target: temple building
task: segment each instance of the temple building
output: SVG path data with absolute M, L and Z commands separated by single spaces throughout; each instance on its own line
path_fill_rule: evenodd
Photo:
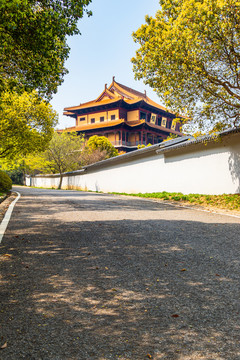
M 65 129 L 65 131 L 75 131 L 78 133 L 84 133 L 86 139 L 93 135 L 106 136 L 118 150 L 126 152 L 137 149 L 138 145 L 155 144 L 161 142 L 171 134 L 179 136 L 183 135 L 180 131 L 180 123 L 175 121 L 176 116 L 168 111 L 163 107 L 153 101 L 145 94 L 132 89 L 115 81 L 114 77 L 110 86 L 105 85 L 105 88 L 96 100 L 84 103 L 77 106 L 67 107 L 64 110 L 64 115 L 72 117 L 76 120 L 76 126 Z

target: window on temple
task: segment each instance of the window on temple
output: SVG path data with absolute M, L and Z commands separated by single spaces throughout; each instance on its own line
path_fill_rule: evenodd
M 85 117 L 83 117 L 78 120 L 82 121 L 85 121 Z
M 161 125 L 162 127 L 166 127 L 167 125 L 167 118 L 166 117 L 162 117 L 162 121 Z
M 91 118 L 91 123 L 95 123 L 95 118 Z
M 102 117 L 100 117 L 100 122 L 104 122 L 104 116 Z
M 157 125 L 161 126 L 162 117 L 158 117 L 157 121 Z
M 172 130 L 176 130 L 176 121 L 173 120 L 171 124 L 171 128 Z
M 147 116 L 147 114 L 143 112 L 140 112 L 140 120 L 146 120 Z
M 111 120 L 115 120 L 115 115 L 111 115 Z

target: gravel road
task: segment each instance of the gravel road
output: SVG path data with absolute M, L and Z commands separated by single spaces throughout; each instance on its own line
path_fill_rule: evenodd
M 36 189 L 20 187 L 15 189 L 23 195 L 15 206 L 11 220 L 0 247 L 0 348 L 0 360 L 96 360 L 120 359 L 125 360 L 169 359 L 176 360 L 240 360 L 240 218 L 236 218 L 176 207 L 148 200 L 93 193 Z

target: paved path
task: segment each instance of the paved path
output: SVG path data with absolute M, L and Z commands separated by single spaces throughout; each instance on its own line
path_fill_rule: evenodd
M 0 245 L 0 347 L 7 341 L 7 348 L 0 350 L 0 360 L 40 359 L 67 360 L 104 360 L 111 359 L 134 360 L 155 359 L 192 360 L 197 359 L 240 360 L 240 219 L 179 208 L 142 199 L 119 197 L 109 195 L 81 192 L 18 188 L 22 195 L 14 209 L 11 221 Z

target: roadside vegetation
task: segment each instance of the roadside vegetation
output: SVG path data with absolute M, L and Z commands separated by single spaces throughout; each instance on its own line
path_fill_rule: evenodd
M 133 38 L 138 47 L 135 56 L 132 60 L 136 80 L 141 80 L 155 90 L 166 107 L 177 114 L 185 115 L 187 121 L 184 132 L 215 133 L 229 127 L 235 127 L 240 125 L 239 106 L 239 99 L 240 37 L 239 25 L 240 21 L 239 0 L 183 0 L 179 1 L 165 0 L 159 0 L 159 9 L 154 17 L 146 16 L 145 23 L 138 30 L 133 33 Z
M 9 193 L 12 188 L 12 181 L 8 175 L 4 172 L 0 170 L 0 199 Z
M 62 133 L 54 132 L 52 138 L 44 151 L 40 152 L 36 150 L 35 152 L 18 158 L 19 159 L 0 159 L 0 168 L 7 173 L 15 184 L 23 185 L 24 181 L 25 175 L 36 175 L 41 173 L 54 174 L 60 173 L 61 179 L 58 187 L 61 188 L 62 182 L 62 174 L 65 172 L 78 170 L 87 165 L 119 155 L 118 151 L 114 147 L 106 137 L 97 135 L 90 137 L 86 142 L 84 136 L 79 136 L 76 132 L 71 133 L 63 132 Z
M 212 207 L 224 209 L 229 210 L 240 210 L 240 194 L 233 194 L 213 195 L 195 194 L 191 194 L 185 195 L 181 193 L 170 193 L 163 191 L 165 192 L 143 193 L 132 194 L 124 193 L 118 193 L 114 192 L 113 194 L 122 195 L 133 196 L 147 198 L 159 199 L 163 200 L 170 201 L 182 202 L 186 204 L 192 204 L 199 205 L 205 207 Z
M 62 84 L 64 77 L 68 72 L 64 65 L 70 53 L 70 48 L 67 43 L 69 37 L 80 33 L 77 22 L 85 15 L 90 16 L 91 12 L 87 8 L 92 0 L 69 0 L 65 1 L 53 0 L 27 0 L 21 1 L 17 0 L 7 1 L 1 1 L 0 10 L 1 63 L 0 78 L 0 159 L 7 160 L 16 160 L 27 155 L 45 151 L 53 135 L 58 119 L 58 114 L 53 109 L 49 102 L 53 94 L 57 92 L 58 86 Z

